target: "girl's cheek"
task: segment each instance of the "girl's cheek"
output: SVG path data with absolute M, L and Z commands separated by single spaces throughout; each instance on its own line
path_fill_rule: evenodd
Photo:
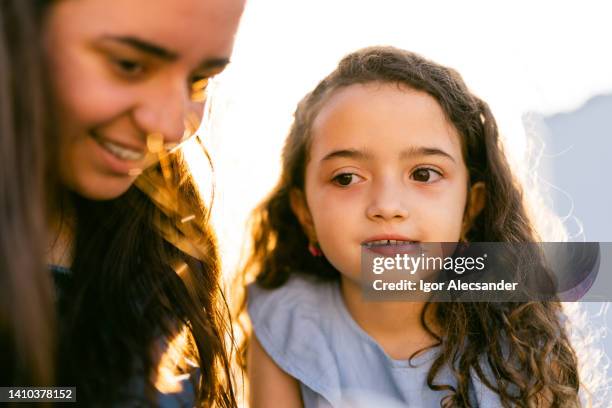
M 364 213 L 364 208 L 368 206 L 369 196 L 366 190 L 362 188 L 354 188 L 340 189 L 336 188 L 336 190 L 329 191 L 323 203 L 325 207 L 330 211 L 337 211 L 340 215 L 345 216 L 358 212 L 359 213 Z
M 463 206 L 461 201 L 459 199 L 452 201 L 444 201 L 437 207 L 431 207 L 431 218 L 436 219 L 435 223 L 440 234 L 438 241 L 447 241 L 451 242 L 457 240 L 461 233 L 461 228 L 463 220 Z

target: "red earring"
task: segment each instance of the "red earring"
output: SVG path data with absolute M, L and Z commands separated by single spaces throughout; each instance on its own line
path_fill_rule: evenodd
M 313 257 L 319 257 L 323 255 L 323 254 L 317 243 L 310 242 L 308 245 L 308 250 Z

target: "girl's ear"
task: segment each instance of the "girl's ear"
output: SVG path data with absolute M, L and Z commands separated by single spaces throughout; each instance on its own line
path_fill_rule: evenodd
M 480 181 L 472 185 L 468 192 L 468 196 L 466 208 L 463 225 L 463 233 L 467 233 L 467 231 L 471 228 L 473 221 L 480 213 L 484 207 L 485 203 L 486 195 L 486 188 L 484 182 Z
M 310 242 L 317 242 L 317 241 L 311 214 L 308 207 L 305 196 L 302 190 L 296 188 L 292 188 L 289 194 L 291 208 L 294 214 L 297 218 Z

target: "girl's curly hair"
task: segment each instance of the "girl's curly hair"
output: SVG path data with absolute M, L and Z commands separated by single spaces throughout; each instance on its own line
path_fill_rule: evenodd
M 239 277 L 244 285 L 249 277 L 254 277 L 258 285 L 267 288 L 281 287 L 293 273 L 306 273 L 327 280 L 339 280 L 339 273 L 322 257 L 312 257 L 307 250 L 308 240 L 290 207 L 289 192 L 295 188 L 303 190 L 305 173 L 312 136 L 312 123 L 325 102 L 335 90 L 355 84 L 390 83 L 424 92 L 435 98 L 459 134 L 471 185 L 482 180 L 488 191 L 484 208 L 474 221 L 465 238 L 473 242 L 536 242 L 538 237 L 528 218 L 521 188 L 513 177 L 502 148 L 496 122 L 487 104 L 470 92 L 460 75 L 454 70 L 428 60 L 414 53 L 391 47 L 371 47 L 359 50 L 344 57 L 336 69 L 299 103 L 283 152 L 281 178 L 274 190 L 255 210 L 252 217 L 252 251 Z M 562 320 L 564 315 L 558 301 L 531 302 L 465 303 L 438 303 L 433 311 L 442 335 L 438 337 L 426 323 L 425 316 L 432 304 L 426 304 L 421 316 L 422 325 L 438 340 L 441 351 L 429 370 L 426 383 L 432 390 L 451 390 L 450 396 L 442 401 L 441 406 L 470 407 L 469 392 L 471 374 L 475 373 L 483 383 L 498 394 L 504 407 L 562 406 L 567 407 L 579 406 L 579 381 L 576 355 L 569 341 Z M 456 385 L 434 383 L 436 376 L 445 365 L 450 366 L 456 379 Z M 244 312 L 247 299 L 243 297 L 239 312 Z

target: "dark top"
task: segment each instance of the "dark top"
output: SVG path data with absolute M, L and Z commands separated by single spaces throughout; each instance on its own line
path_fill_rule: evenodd
M 173 390 L 181 390 L 177 392 L 166 392 L 158 391 L 155 396 L 156 402 L 156 406 L 163 408 L 194 407 L 195 403 L 194 383 L 195 385 L 200 375 L 200 371 L 198 367 L 194 367 L 190 374 L 186 374 L 174 377 L 172 382 L 174 385 Z M 133 398 L 115 403 L 113 407 L 129 407 L 142 406 L 142 401 L 146 401 L 145 394 L 145 379 L 143 375 L 136 375 L 126 383 L 126 394 L 133 396 Z M 65 293 L 72 278 L 70 269 L 68 268 L 50 264 L 49 268 L 52 274 L 56 290 L 56 301 L 61 308 L 62 297 Z M 166 337 L 160 337 L 159 341 L 160 349 L 166 350 L 168 345 Z M 78 388 L 77 390 L 77 402 L 78 400 Z

